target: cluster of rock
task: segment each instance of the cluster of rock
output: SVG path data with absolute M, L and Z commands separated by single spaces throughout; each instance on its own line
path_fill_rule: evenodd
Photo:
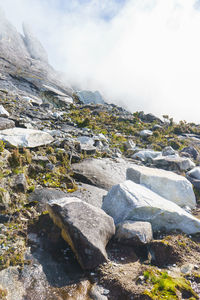
M 118 251 L 124 246 L 131 247 L 131 251 L 145 252 L 155 260 L 157 250 L 155 237 L 166 234 L 185 234 L 189 236 L 200 233 L 200 221 L 198 215 L 198 190 L 200 193 L 200 134 L 182 133 L 176 138 L 174 134 L 165 137 L 165 144 L 158 142 L 156 146 L 160 149 L 154 150 L 153 144 L 154 138 L 168 129 L 169 122 L 164 122 L 152 114 L 137 113 L 133 114 L 118 106 L 105 103 L 99 92 L 81 91 L 75 92 L 60 80 L 57 72 L 52 69 L 48 62 L 47 54 L 40 43 L 33 35 L 27 25 L 23 26 L 24 36 L 19 34 L 0 11 L 0 68 L 0 155 L 0 258 L 10 254 L 18 259 L 17 249 L 23 249 L 23 259 L 29 261 L 31 265 L 25 264 L 21 272 L 15 266 L 0 271 L 0 291 L 5 289 L 9 299 L 13 300 L 30 299 L 68 299 L 64 292 L 61 287 L 71 286 L 73 291 L 75 279 L 71 270 L 76 269 L 79 275 L 78 280 L 82 283 L 83 270 L 93 270 L 97 267 L 113 261 L 109 246 L 115 243 Z M 76 288 L 87 298 L 89 292 L 92 299 L 107 299 L 108 290 L 101 287 L 96 291 L 89 281 Z M 13 227 L 13 242 L 10 236 L 10 221 L 19 223 Z M 53 258 L 60 249 L 59 259 Z M 3 267 L 10 265 L 11 256 Z M 73 294 L 74 299 L 79 299 L 79 294 Z M 195 125 L 193 129 L 198 132 L 200 128 Z M 103 117 L 106 124 L 100 124 Z M 69 258 L 73 251 L 75 258 Z M 15 231 L 19 226 L 19 236 Z M 113 296 L 109 299 L 122 299 Z M 121 267 L 118 261 L 113 263 Z M 156 265 L 162 265 L 158 260 Z M 13 261 L 14 266 L 19 265 Z

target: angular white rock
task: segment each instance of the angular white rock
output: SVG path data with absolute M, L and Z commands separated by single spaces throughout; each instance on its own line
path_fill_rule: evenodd
M 146 150 L 143 150 L 139 151 L 132 156 L 133 159 L 138 159 L 142 161 L 147 161 L 145 160 L 150 159 L 152 160 L 157 157 L 160 157 L 161 156 L 161 152 L 152 150 L 144 149 Z
M 141 221 L 146 221 L 151 223 L 154 232 L 159 231 L 163 229 L 168 232 L 172 230 L 179 230 L 187 234 L 191 234 L 195 233 L 200 232 L 200 220 L 191 215 L 174 203 L 165 199 L 147 188 L 143 186 L 128 180 L 123 183 L 113 186 L 104 199 L 102 207 L 105 212 L 111 216 L 112 216 L 116 224 L 117 224 L 126 220 Z
M 6 110 L 1 104 L 0 106 L 0 117 L 9 117 L 9 114 Z
M 0 130 L 0 140 L 2 140 L 12 146 L 17 147 L 25 147 L 32 148 L 48 144 L 54 141 L 53 137 L 49 134 L 45 132 L 38 130 L 29 129 L 21 128 L 14 128 L 10 129 Z
M 192 185 L 185 177 L 178 175 L 173 172 L 155 168 L 151 168 L 143 166 L 133 165 L 132 167 L 127 169 L 127 180 L 131 180 L 136 183 L 141 184 L 168 200 L 173 202 L 182 207 L 188 206 L 195 209 L 196 203 L 195 195 L 193 190 Z
M 142 137 L 148 137 L 153 135 L 153 132 L 150 130 L 144 130 L 140 131 L 139 135 Z

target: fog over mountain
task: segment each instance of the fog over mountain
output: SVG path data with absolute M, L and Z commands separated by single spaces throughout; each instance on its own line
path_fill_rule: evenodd
M 199 56 L 200 50 L 199 32 L 200 28 L 200 14 L 198 1 L 189 0 L 147 0 L 108 1 L 92 1 L 20 0 L 0 0 L 0 5 L 4 10 L 9 20 L 21 31 L 22 20 L 29 23 L 34 33 L 40 40 L 48 53 L 50 63 L 57 69 L 66 73 L 66 81 L 73 86 L 84 89 L 100 90 L 108 100 L 127 107 L 132 111 L 141 110 L 159 115 L 168 114 L 178 120 L 182 119 L 199 123 L 200 93 L 200 60 Z

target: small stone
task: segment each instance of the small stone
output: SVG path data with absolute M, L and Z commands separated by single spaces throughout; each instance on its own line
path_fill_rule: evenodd
M 27 183 L 26 178 L 24 174 L 19 174 L 15 176 L 14 179 L 13 188 L 17 191 L 22 192 L 26 192 L 27 190 Z

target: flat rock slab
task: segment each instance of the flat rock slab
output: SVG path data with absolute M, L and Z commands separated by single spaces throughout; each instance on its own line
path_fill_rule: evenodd
M 2 140 L 6 143 L 11 146 L 18 147 L 23 147 L 32 148 L 40 146 L 49 144 L 53 142 L 53 137 L 47 133 L 39 130 L 28 129 L 22 128 L 11 128 L 13 129 L 0 130 L 0 140 Z
M 62 236 L 72 249 L 76 256 L 80 264 L 83 269 L 91 269 L 106 261 L 107 259 L 107 254 L 105 248 L 108 242 L 115 233 L 115 228 L 113 219 L 102 210 L 86 203 L 75 197 L 65 198 L 53 201 L 47 204 L 47 208 L 51 217 L 56 225 L 60 227 Z
M 185 177 L 178 175 L 170 171 L 155 168 L 151 168 L 143 166 L 133 165 L 132 167 L 127 169 L 127 180 L 131 180 L 136 183 L 141 184 L 145 186 L 154 192 L 168 200 L 173 202 L 182 207 L 188 206 L 195 209 L 196 203 L 195 195 L 193 190 L 192 185 Z
M 112 216 L 116 224 L 127 220 L 138 221 L 145 221 L 150 222 L 152 226 L 153 232 L 162 231 L 168 232 L 172 230 L 178 230 L 183 232 L 187 234 L 192 234 L 200 232 L 200 221 L 174 203 L 165 199 L 144 186 L 140 185 L 128 180 L 123 183 L 113 186 L 104 199 L 102 207 L 105 212 Z
M 126 169 L 132 166 L 131 163 L 123 159 L 118 159 L 114 160 L 107 158 L 103 159 L 87 159 L 80 163 L 75 164 L 72 166 L 74 173 L 75 179 L 79 181 L 87 184 L 94 185 L 98 187 L 103 189 L 108 190 L 114 185 L 121 182 L 125 181 L 126 177 Z

